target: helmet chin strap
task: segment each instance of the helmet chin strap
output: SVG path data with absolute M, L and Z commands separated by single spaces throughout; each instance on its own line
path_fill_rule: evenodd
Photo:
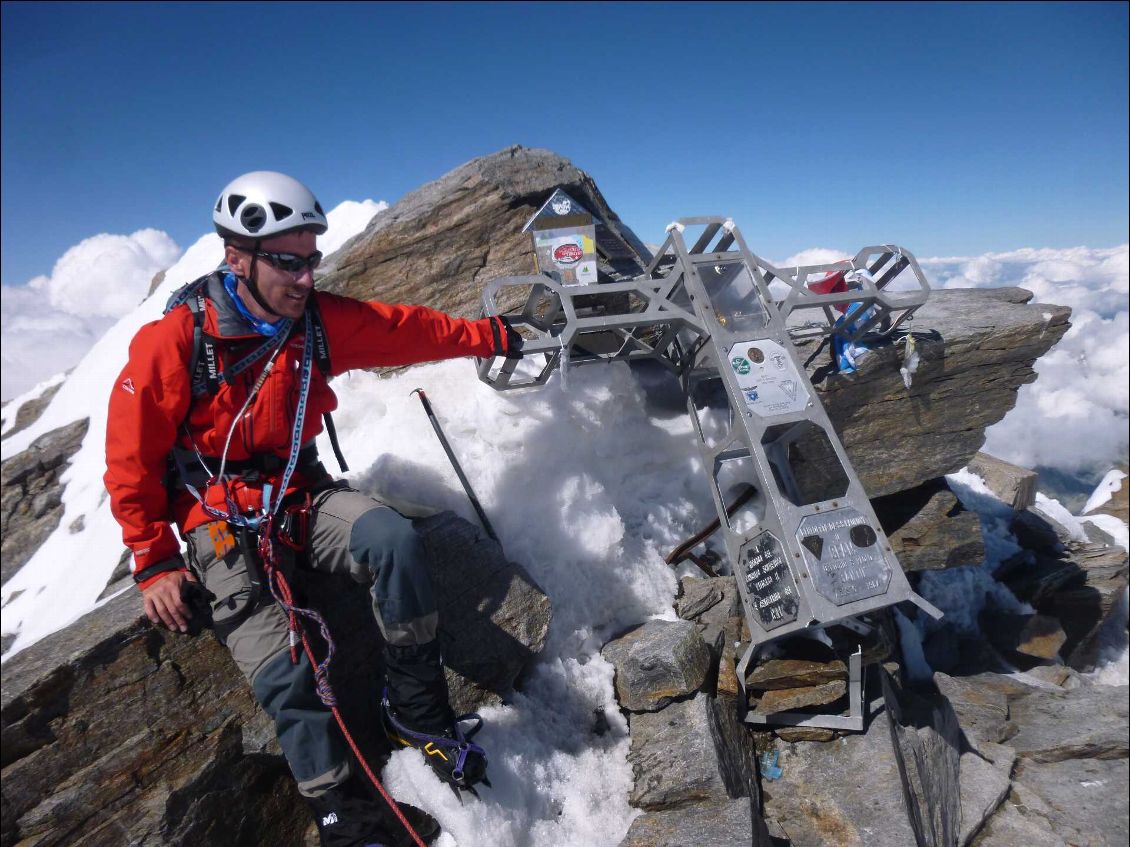
M 256 273 L 255 274 L 258 254 L 261 248 L 262 240 L 256 240 L 252 254 L 252 258 L 247 279 L 244 280 L 247 287 L 255 301 L 263 310 L 277 318 L 284 318 L 285 316 L 280 314 L 268 305 L 259 290 Z

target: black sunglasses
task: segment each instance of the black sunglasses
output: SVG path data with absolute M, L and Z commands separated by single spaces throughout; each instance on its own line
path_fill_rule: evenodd
M 240 251 L 250 253 L 264 259 L 277 269 L 293 273 L 299 272 L 307 268 L 311 270 L 317 268 L 324 256 L 320 251 L 316 251 L 305 257 L 289 253 L 280 253 L 256 251 L 247 248 L 237 247 Z

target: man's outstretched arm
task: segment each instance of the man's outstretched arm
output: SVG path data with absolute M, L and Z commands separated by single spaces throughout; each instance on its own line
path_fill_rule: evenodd
M 486 357 L 519 353 L 520 337 L 498 316 L 474 320 L 457 318 L 427 307 L 415 305 L 393 305 L 376 302 L 364 302 L 322 293 L 318 301 L 329 338 L 333 374 L 357 368 L 406 365 L 466 356 Z

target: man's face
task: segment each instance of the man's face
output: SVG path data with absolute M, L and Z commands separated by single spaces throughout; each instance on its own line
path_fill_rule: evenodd
M 243 281 L 248 278 L 253 256 L 252 250 L 228 246 L 225 251 L 226 261 L 239 280 L 237 291 L 250 313 L 263 320 L 276 321 L 279 315 L 296 320 L 302 316 L 308 299 L 314 287 L 313 270 L 307 266 L 299 271 L 287 271 L 274 266 L 267 258 L 260 256 L 255 260 L 255 277 L 261 297 L 277 315 L 268 314 L 259 305 Z M 262 240 L 259 253 L 281 253 L 307 257 L 316 251 L 316 235 L 311 231 L 298 231 Z

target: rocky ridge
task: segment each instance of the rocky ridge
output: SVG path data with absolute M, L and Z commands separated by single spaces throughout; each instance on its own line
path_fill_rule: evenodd
M 302 843 L 306 821 L 266 724 L 226 654 L 208 639 L 179 639 L 153 631 L 139 615 L 135 597 L 128 593 L 3 665 L 4 843 L 126 843 L 125 836 L 163 844 L 247 844 L 252 827 L 265 825 L 278 845 Z M 636 631 L 637 645 L 607 646 L 606 655 L 625 668 L 623 704 L 632 716 L 632 764 L 639 772 L 631 800 L 645 810 L 627 835 L 626 844 L 733 844 L 747 835 L 765 844 L 786 836 L 800 844 L 809 829 L 834 842 L 870 831 L 871 821 L 835 805 L 837 747 L 877 745 L 890 726 L 877 718 L 866 734 L 838 739 L 835 733 L 801 730 L 753 733 L 736 722 L 739 687 L 734 667 L 744 629 L 734 586 L 723 581 L 685 580 L 675 608 L 694 625 L 665 633 L 644 667 L 627 670 L 652 633 Z M 1067 331 L 1068 309 L 1032 303 L 1028 291 L 937 291 L 914 320 L 922 362 L 909 392 L 899 377 L 900 352 L 878 346 L 850 378 L 833 373 L 819 355 L 809 371 L 907 571 L 971 565 L 984 556 L 979 522 L 961 507 L 941 477 L 970 463 L 987 428 L 1011 410 L 1019 386 L 1036 378 L 1031 364 Z M 477 315 L 481 285 L 494 276 L 533 272 L 532 249 L 520 229 L 554 187 L 562 186 L 606 222 L 603 278 L 634 274 L 648 260 L 647 250 L 610 209 L 591 178 L 551 152 L 515 147 L 470 163 L 403 198 L 334 256 L 320 287 L 359 296 L 432 305 L 458 314 Z M 487 618 L 446 624 L 502 634 L 486 663 L 481 653 L 452 661 L 459 706 L 471 706 L 506 690 L 539 647 L 548 623 L 548 600 L 489 544 L 474 588 L 491 600 Z M 993 799 L 1010 753 L 989 748 L 965 772 L 985 782 L 971 801 L 1002 832 L 1019 832 L 1031 821 L 1006 812 L 1017 805 Z M 829 685 L 819 697 L 839 698 L 842 670 L 811 665 L 766 670 L 762 692 L 792 692 Z M 474 529 L 436 518 L 424 526 L 437 561 L 449 550 L 484 544 Z M 373 656 L 375 640 L 363 622 L 367 599 L 354 586 L 315 584 L 307 588 L 346 597 L 344 631 L 357 630 Z M 1082 588 L 1116 598 L 1120 570 L 1116 563 L 1093 568 L 1102 575 L 1064 578 L 1047 597 Z M 789 812 L 775 800 L 803 769 L 787 765 L 794 754 L 812 759 L 812 801 Z M 942 751 L 927 732 L 950 739 L 952 726 L 935 720 L 921 740 L 907 735 L 890 749 Z M 1004 796 L 1036 796 L 1048 773 L 1033 759 L 1027 784 L 1012 774 Z M 1059 658 L 1035 664 L 1029 675 L 1049 666 L 1069 698 L 1087 689 Z M 901 803 L 898 762 L 874 775 L 892 809 Z M 373 697 L 371 682 L 344 667 L 342 685 L 361 701 Z M 777 752 L 785 764 L 778 785 L 753 762 L 762 752 Z M 72 840 L 76 821 L 94 822 L 96 837 L 86 842 Z M 899 672 L 879 648 L 871 665 Z M 367 729 L 365 745 L 380 754 L 380 734 Z M 57 468 L 67 458 L 61 450 L 40 463 Z M 50 491 L 52 480 L 42 473 L 28 484 Z M 934 831 L 952 832 L 954 824 L 929 818 Z M 227 796 L 226 811 L 216 808 L 217 791 Z M 959 655 L 952 679 L 970 664 Z M 118 787 L 104 794 L 91 789 L 104 783 Z M 483 676 L 495 659 L 502 672 Z M 138 719 L 160 713 L 156 726 Z M 27 508 L 21 492 L 12 508 Z M 121 689 L 104 690 L 112 678 Z
M 0 735 L 3 747 L 3 845 L 140 844 L 185 845 L 261 844 L 298 845 L 306 841 L 311 822 L 279 750 L 273 729 L 226 650 L 208 634 L 190 638 L 155 629 L 142 614 L 135 591 L 128 590 L 65 630 L 30 647 L 4 664 Z M 498 701 L 545 643 L 551 612 L 549 601 L 521 566 L 506 560 L 499 545 L 463 519 L 445 512 L 415 520 L 428 555 L 442 620 L 440 638 L 445 647 L 453 706 L 461 713 Z M 296 584 L 308 602 L 324 610 L 339 653 L 351 659 L 331 664 L 331 681 L 350 729 L 369 761 L 381 761 L 390 751 L 377 719 L 381 685 L 380 634 L 373 618 L 367 592 L 346 578 L 311 573 Z M 467 593 L 480 599 L 475 605 L 463 602 Z
M 61 476 L 86 434 L 89 419 L 82 419 L 38 437 L 28 449 L 4 461 L 0 467 L 0 585 L 20 568 L 58 525 L 63 513 Z
M 522 229 L 555 188 L 562 188 L 598 218 L 599 272 L 603 280 L 641 275 L 651 257 L 647 248 L 610 207 L 592 178 L 563 158 L 547 150 L 517 146 L 473 160 L 408 194 L 388 209 L 376 215 L 366 230 L 337 250 L 318 282 L 318 288 L 363 299 L 379 298 L 388 302 L 422 303 L 461 317 L 478 317 L 481 310 L 481 292 L 486 283 L 497 277 L 537 273 L 530 238 Z
M 608 643 L 602 654 L 616 665 L 616 692 L 631 721 L 631 754 L 637 782 L 631 801 L 643 810 L 623 844 L 668 847 L 692 842 L 709 847 L 726 844 L 895 847 L 911 844 L 999 847 L 1124 844 L 1127 835 L 1128 687 L 1099 684 L 1084 673 L 1093 669 L 1100 629 L 1126 622 L 1112 612 L 1111 598 L 1127 594 L 1127 554 L 1124 549 L 1071 539 L 1070 531 L 1037 511 L 1018 510 L 1013 522 L 1024 549 L 1001 575 L 1017 594 L 1036 602 L 1037 612 L 1026 614 L 985 613 L 982 639 L 940 625 L 932 637 L 953 647 L 951 651 L 925 650 L 936 671 L 928 681 L 903 682 L 902 656 L 889 628 L 872 641 L 847 640 L 832 626 L 832 644 L 794 638 L 746 671 L 747 703 L 741 704 L 735 665 L 749 642 L 733 577 L 684 577 L 674 607 L 681 621 L 653 621 Z M 746 709 L 769 716 L 778 711 L 841 712 L 845 706 L 846 657 L 859 644 L 865 670 L 870 669 L 870 698 L 881 692 L 886 709 L 872 707 L 865 733 L 795 727 L 745 727 L 737 739 L 715 731 L 706 745 L 694 719 L 702 701 L 743 714 Z M 722 776 L 742 750 L 754 750 L 758 779 L 747 795 L 757 803 L 740 842 L 733 840 L 733 821 L 709 833 L 695 822 L 713 816 L 724 819 L 732 797 Z M 1010 492 L 1031 472 L 993 460 L 998 480 Z M 705 666 L 697 650 L 671 648 L 694 638 L 686 623 L 691 620 L 711 654 Z M 1048 579 L 1033 563 L 1055 561 Z M 676 731 L 687 738 L 685 746 L 671 743 Z M 670 683 L 683 679 L 681 695 Z

